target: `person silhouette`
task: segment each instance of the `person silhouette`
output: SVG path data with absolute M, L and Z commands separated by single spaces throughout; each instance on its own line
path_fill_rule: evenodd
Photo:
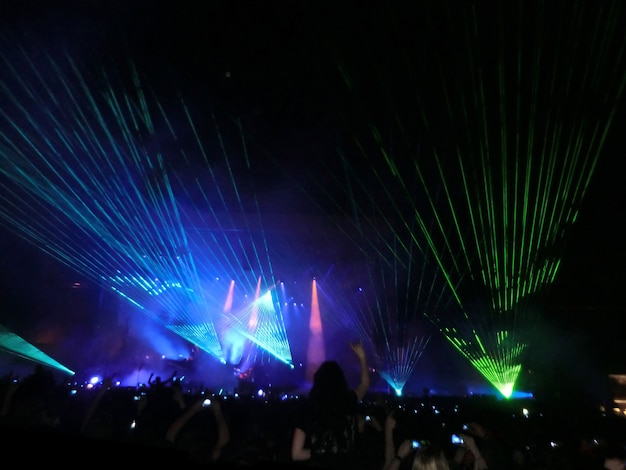
M 301 415 L 297 418 L 292 438 L 291 457 L 294 462 L 306 462 L 318 468 L 340 469 L 353 468 L 358 465 L 357 432 L 357 421 L 358 407 L 370 386 L 370 376 L 362 341 L 349 345 L 359 360 L 360 370 L 360 382 L 354 389 L 350 389 L 343 370 L 337 361 L 331 360 L 324 361 L 315 372 L 312 387 Z

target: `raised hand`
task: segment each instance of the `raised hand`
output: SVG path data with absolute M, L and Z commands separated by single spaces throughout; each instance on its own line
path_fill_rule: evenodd
M 351 343 L 351 348 L 356 355 L 360 358 L 364 358 L 365 356 L 365 351 L 363 347 L 362 341 L 359 341 L 355 343 Z

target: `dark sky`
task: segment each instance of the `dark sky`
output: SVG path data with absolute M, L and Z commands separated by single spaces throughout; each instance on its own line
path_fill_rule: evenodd
M 81 64 L 117 64 L 121 69 L 130 57 L 167 108 L 182 93 L 190 107 L 209 121 L 208 108 L 224 121 L 239 123 L 245 131 L 254 158 L 250 172 L 258 186 L 260 180 L 281 185 L 287 180 L 276 172 L 277 166 L 300 181 L 308 191 L 316 192 L 325 172 L 337 170 L 336 150 L 341 148 L 352 165 L 362 157 L 354 146 L 356 137 L 371 144 L 367 133 L 374 125 L 386 132 L 387 143 L 405 138 L 397 129 L 406 128 L 409 149 L 427 148 L 433 140 L 446 140 L 445 149 L 454 148 L 454 139 L 474 124 L 457 103 L 447 103 L 445 90 L 467 90 L 468 100 L 476 98 L 474 78 L 484 77 L 485 90 L 497 86 L 497 63 L 506 57 L 506 78 L 520 74 L 528 84 L 532 74 L 527 70 L 514 68 L 517 44 L 548 57 L 541 71 L 540 84 L 572 76 L 574 104 L 565 100 L 551 103 L 549 93 L 538 86 L 538 103 L 562 117 L 565 126 L 588 113 L 585 130 L 611 112 L 615 113 L 577 224 L 572 227 L 564 249 L 562 269 L 546 301 L 549 321 L 558 329 L 576 338 L 573 343 L 589 349 L 605 349 L 619 341 L 619 323 L 625 310 L 620 293 L 626 280 L 623 269 L 626 253 L 623 243 L 626 213 L 621 160 L 625 141 L 626 114 L 622 96 L 614 108 L 616 90 L 624 84 L 626 65 L 617 53 L 625 43 L 619 34 L 610 38 L 608 46 L 594 50 L 593 37 L 613 27 L 619 32 L 626 28 L 624 10 L 610 12 L 608 2 L 601 8 L 594 2 L 555 1 L 541 9 L 536 5 L 497 11 L 491 2 L 448 2 L 418 2 L 420 7 L 408 6 L 411 2 L 358 2 L 120 1 L 3 2 L 0 12 L 4 55 L 18 55 L 18 43 L 29 49 L 43 45 L 52 55 L 68 51 Z M 18 276 L 28 277 L 30 263 L 37 264 L 35 253 L 15 273 L 12 245 L 3 247 L 3 282 L 7 291 Z M 472 14 L 481 33 L 477 43 L 468 42 L 467 29 Z M 482 74 L 466 74 L 468 51 L 476 55 L 474 65 Z M 415 124 L 417 110 L 427 112 L 430 128 Z M 501 40 L 501 24 L 510 24 L 513 39 Z M 323 170 L 310 180 L 304 177 L 315 167 Z M 597 66 L 608 67 L 604 74 L 593 68 Z M 292 210 L 306 210 L 295 201 Z M 602 359 L 610 362 L 612 356 L 603 354 Z M 615 25 L 603 25 L 611 17 Z

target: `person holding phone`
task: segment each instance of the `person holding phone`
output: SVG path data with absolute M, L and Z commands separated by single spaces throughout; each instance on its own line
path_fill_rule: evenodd
M 500 432 L 496 433 L 493 424 L 486 417 L 480 423 L 473 421 L 467 424 L 467 428 L 460 434 L 464 441 L 465 448 L 470 451 L 474 458 L 474 462 L 473 466 L 474 470 L 483 470 L 488 469 L 493 470 L 514 468 L 512 444 L 504 440 L 503 433 Z
M 449 461 L 442 448 L 435 443 L 416 439 L 402 439 L 396 450 L 395 445 L 394 432 L 397 422 L 393 411 L 387 417 L 385 424 L 385 450 L 386 462 L 383 468 L 385 470 L 398 470 L 402 469 L 421 470 L 450 470 Z

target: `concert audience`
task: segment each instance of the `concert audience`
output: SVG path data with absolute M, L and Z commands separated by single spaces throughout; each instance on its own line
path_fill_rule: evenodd
M 306 430 L 316 432 L 311 420 L 314 401 L 307 397 L 269 390 L 262 396 L 255 394 L 221 394 L 208 390 L 186 390 L 180 380 L 164 384 L 162 394 L 155 397 L 150 386 L 120 387 L 108 378 L 92 387 L 79 387 L 54 381 L 44 369 L 37 367 L 31 376 L 20 378 L 8 373 L 0 381 L 0 425 L 5 450 L 17 456 L 22 465 L 71 461 L 80 458 L 90 459 L 89 452 L 101 464 L 179 465 L 185 467 L 239 468 L 270 465 L 274 468 L 329 468 L 333 459 L 294 460 L 294 438 L 297 428 L 303 432 L 303 449 L 311 449 Z M 341 387 L 318 402 L 340 413 L 329 397 L 352 396 L 353 400 L 343 402 L 353 419 L 349 436 L 352 453 L 343 468 L 364 470 L 445 469 L 447 464 L 451 470 L 506 469 L 554 470 L 559 469 L 623 469 L 626 456 L 626 424 L 624 418 L 599 409 L 593 410 L 565 409 L 558 404 L 527 399 L 500 400 L 486 396 L 435 396 L 425 397 L 387 395 L 378 391 L 368 395 L 366 385 L 351 390 L 340 379 Z M 360 345 L 355 345 L 354 352 L 367 368 Z M 459 434 L 463 442 L 452 441 L 451 434 Z M 212 401 L 207 408 L 202 406 L 206 397 Z M 520 413 L 521 408 L 530 408 L 530 414 Z

